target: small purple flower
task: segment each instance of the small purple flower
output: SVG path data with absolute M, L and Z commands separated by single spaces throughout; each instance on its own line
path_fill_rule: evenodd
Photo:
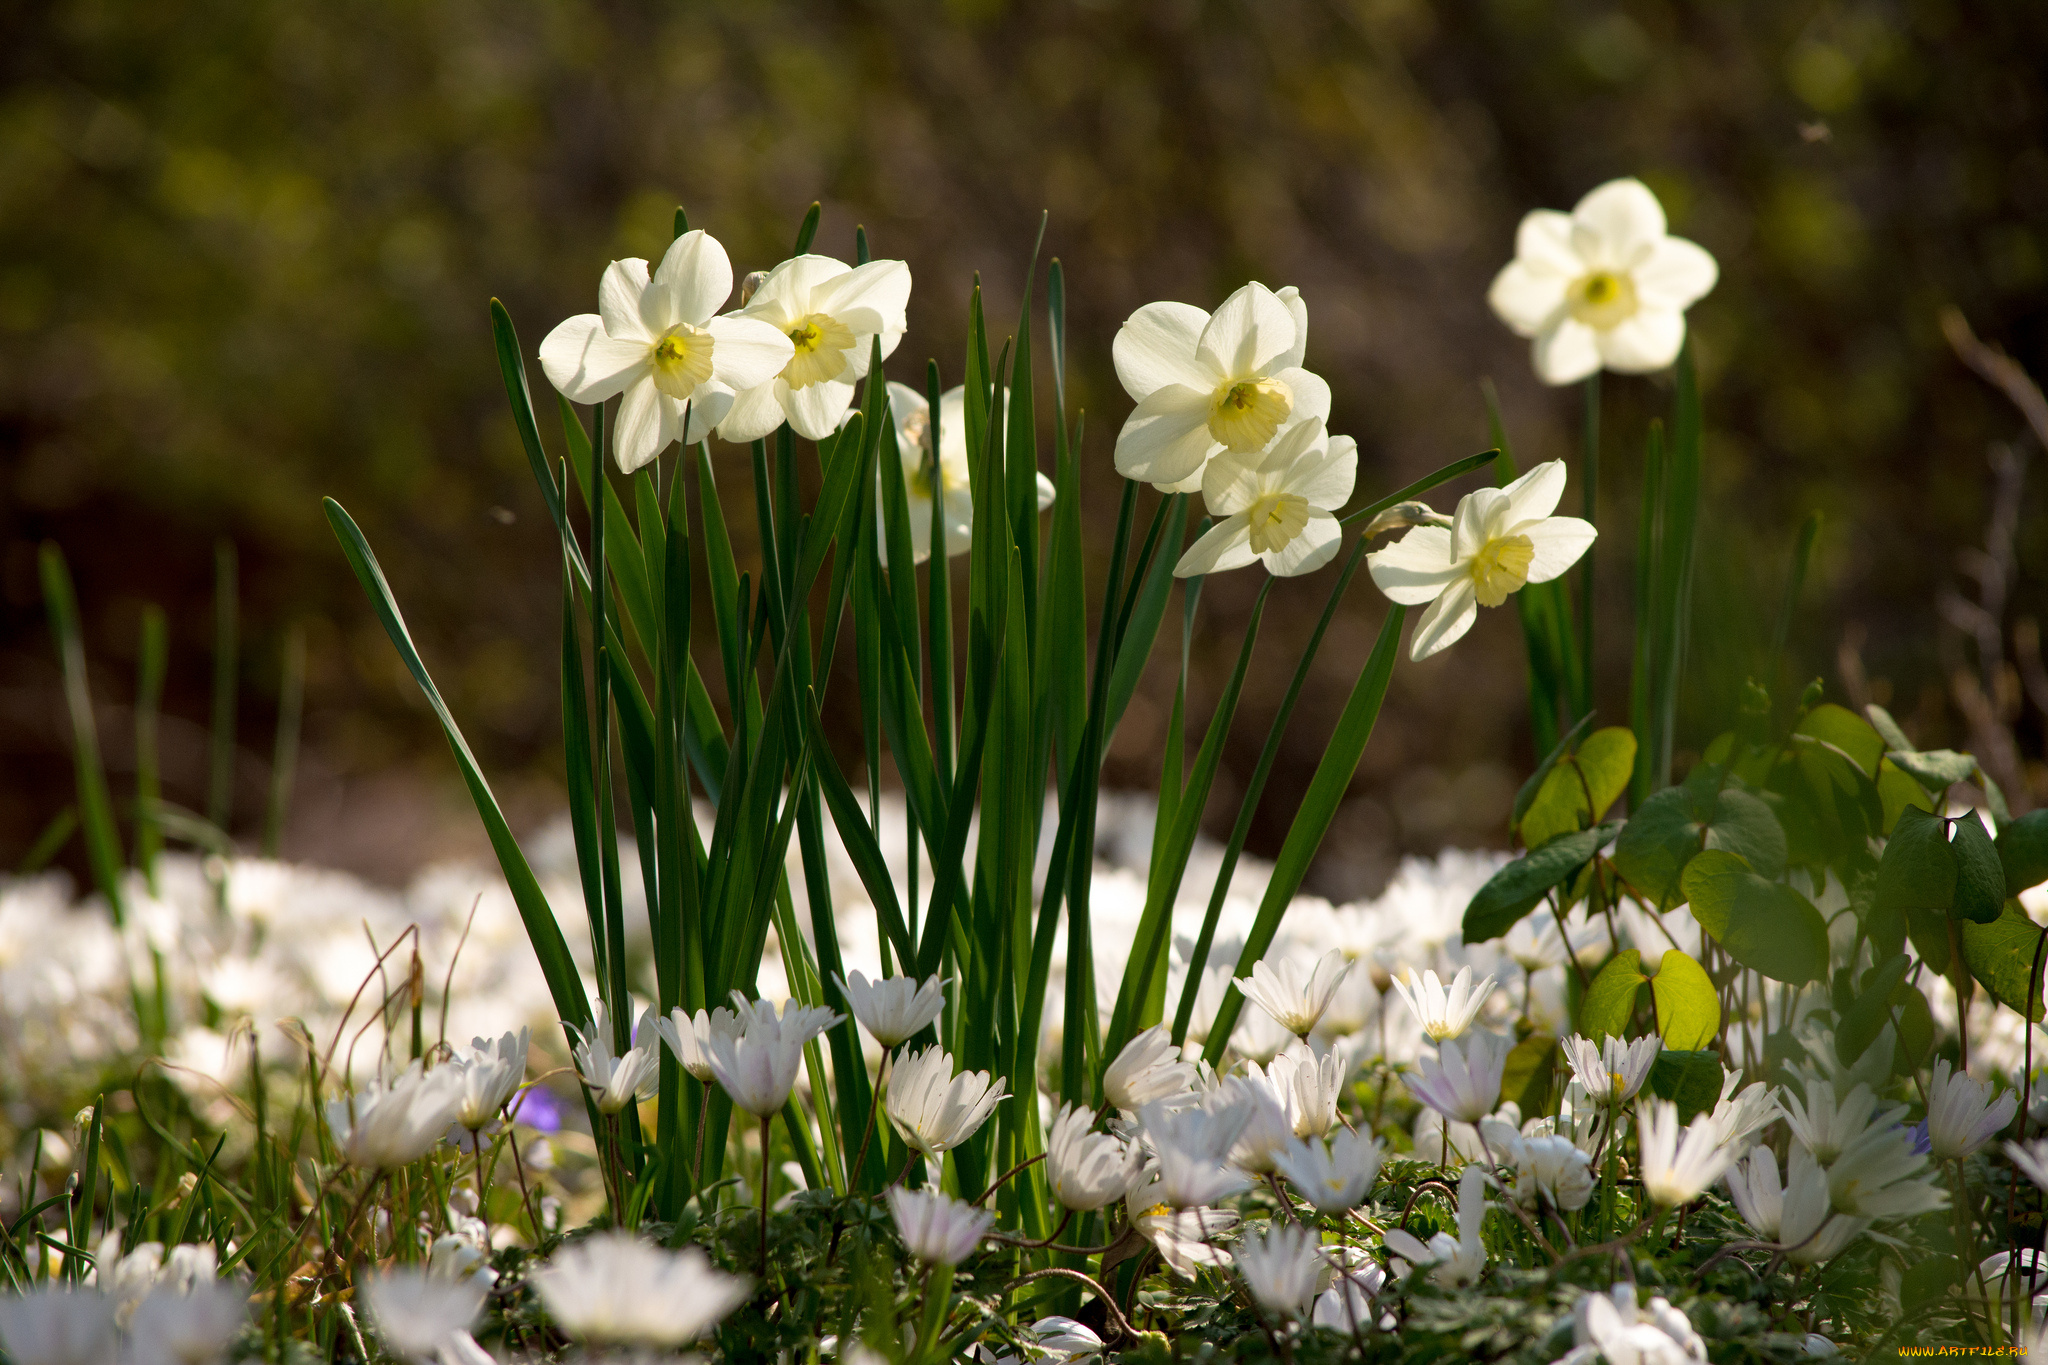
M 514 1121 L 545 1133 L 553 1133 L 560 1129 L 562 1114 L 559 1099 L 547 1088 L 537 1085 L 525 1090 L 512 1104 L 511 1116 Z
M 1905 1126 L 1905 1132 L 1910 1142 L 1912 1152 L 1916 1155 L 1928 1155 L 1931 1151 L 1931 1136 L 1928 1122 L 1924 1119 L 1918 1123 Z

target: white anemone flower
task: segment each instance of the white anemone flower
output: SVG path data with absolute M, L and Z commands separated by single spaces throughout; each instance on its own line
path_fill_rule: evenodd
M 1831 1165 L 1846 1148 L 1869 1131 L 1891 1129 L 1905 1116 L 1906 1106 L 1900 1104 L 1878 1112 L 1878 1099 L 1868 1086 L 1859 1082 L 1838 1101 L 1833 1083 L 1809 1076 L 1804 1083 L 1805 1097 L 1785 1091 L 1782 1104 L 1793 1135 L 1822 1165 Z
M 2004 1150 L 2019 1171 L 2040 1188 L 2048 1191 L 2048 1139 L 2038 1139 L 2025 1144 L 2009 1141 L 2004 1144 Z
M 550 1316 L 571 1336 L 587 1341 L 675 1348 L 697 1340 L 749 1297 L 752 1281 L 716 1269 L 705 1254 L 693 1245 L 674 1252 L 645 1242 L 626 1231 L 600 1233 L 559 1250 L 531 1278 Z
M 1828 1176 L 1808 1152 L 1795 1144 L 1790 1150 L 1780 1212 L 1780 1224 L 1774 1238 L 1784 1246 L 1787 1260 L 1799 1265 L 1814 1265 L 1830 1260 L 1870 1226 L 1873 1219 L 1833 1212 Z M 1759 1147 L 1750 1158 L 1752 1165 L 1769 1161 L 1771 1178 L 1775 1178 L 1775 1162 L 1768 1149 Z M 1752 1180 L 1760 1183 L 1764 1176 L 1753 1173 Z
M 1045 1144 L 1048 1183 L 1056 1200 L 1067 1209 L 1084 1212 L 1100 1209 L 1125 1197 L 1142 1170 L 1142 1154 L 1136 1146 L 1114 1135 L 1094 1132 L 1095 1111 L 1063 1104 L 1047 1130 Z
M 1523 217 L 1516 238 L 1516 258 L 1498 273 L 1487 295 L 1494 312 L 1518 335 L 1533 339 L 1533 362 L 1539 377 L 1553 386 L 1575 382 L 1605 368 L 1624 374 L 1660 370 L 1677 360 L 1685 335 L 1684 311 L 1713 288 L 1719 275 L 1714 257 L 1692 241 L 1668 236 L 1665 214 L 1654 194 L 1637 179 L 1614 179 L 1590 191 L 1570 213 L 1535 210 Z
M 462 1074 L 462 1098 L 455 1124 L 468 1131 L 480 1131 L 493 1121 L 525 1077 L 531 1038 L 530 1029 L 522 1028 L 517 1033 L 507 1032 L 494 1042 L 481 1037 L 474 1038 L 469 1055 L 456 1058 Z
M 858 969 L 838 981 L 856 1020 L 885 1049 L 892 1049 L 918 1033 L 939 1016 L 944 1004 L 943 980 L 935 974 L 921 983 L 902 975 L 871 981 Z
M 463 1099 L 462 1068 L 447 1064 L 425 1072 L 417 1059 L 389 1083 L 373 1081 L 353 1095 L 327 1103 L 327 1119 L 341 1155 L 349 1164 L 372 1170 L 391 1170 L 420 1158 L 440 1142 L 453 1123 Z
M 1127 1224 L 1151 1242 L 1169 1268 L 1184 1279 L 1195 1279 L 1198 1267 L 1230 1265 L 1231 1253 L 1216 1244 L 1216 1239 L 1236 1229 L 1241 1216 L 1231 1210 L 1207 1206 L 1174 1208 L 1159 1197 L 1157 1181 L 1140 1184 L 1126 1199 Z
M 1439 1231 L 1426 1244 L 1403 1228 L 1388 1229 L 1383 1240 L 1388 1251 L 1407 1264 L 1402 1274 L 1427 1267 L 1430 1279 L 1443 1289 L 1469 1288 L 1483 1274 L 1488 1258 L 1481 1236 L 1486 1210 L 1484 1173 L 1477 1164 L 1468 1166 L 1460 1181 L 1457 1212 L 1458 1237 Z
M 1321 1212 L 1338 1213 L 1359 1206 L 1376 1179 L 1385 1153 L 1381 1141 L 1352 1129 L 1339 1129 L 1326 1141 L 1299 1139 L 1276 1155 L 1278 1168 L 1305 1198 Z
M 449 1279 L 411 1268 L 395 1268 L 381 1273 L 364 1273 L 360 1279 L 371 1322 L 392 1352 L 412 1362 L 427 1362 L 458 1334 L 466 1334 L 481 1311 L 489 1287 L 475 1278 Z
M 1054 1360 L 1062 1362 L 1101 1354 L 1105 1345 L 1103 1339 L 1089 1326 L 1069 1317 L 1054 1315 L 1036 1321 L 1028 1328 L 1033 1342 Z
M 1710 1115 L 1722 1133 L 1724 1142 L 1736 1149 L 1785 1113 L 1765 1082 L 1756 1082 L 1741 1088 L 1742 1072 L 1732 1070 L 1725 1072 L 1721 1098 Z
M 1916 1153 L 1904 1128 L 1870 1128 L 1845 1147 L 1828 1168 L 1829 1200 L 1838 1211 L 1855 1216 L 1876 1219 L 1909 1217 L 1947 1207 L 1949 1195 L 1932 1180 L 1927 1154 Z
M 714 1035 L 730 1041 L 737 1039 L 742 1027 L 741 1018 L 730 1009 L 720 1006 L 709 1010 L 700 1009 L 692 1016 L 679 1007 L 672 1008 L 668 1017 L 657 1019 L 654 1024 L 660 1036 L 686 1072 L 702 1084 L 709 1084 L 715 1079 L 707 1044 Z
M 595 1106 L 602 1113 L 615 1114 L 636 1103 L 654 1097 L 659 1077 L 659 1049 L 651 1010 L 644 1011 L 633 1035 L 633 1045 L 615 1055 L 615 1044 L 605 1002 L 598 1001 L 592 1019 L 581 1030 L 573 1057 L 578 1073 L 591 1092 Z
M 104 1365 L 115 1359 L 115 1302 L 98 1288 L 57 1286 L 47 1283 L 24 1294 L 0 1296 L 0 1342 L 16 1365 Z
M 1931 1157 L 1936 1161 L 1952 1160 L 1970 1156 L 1988 1144 L 2011 1120 L 2018 1107 L 2019 1095 L 2009 1089 L 1994 1099 L 1990 1083 L 1954 1069 L 1946 1059 L 1936 1059 L 1927 1091 L 1927 1121 Z
M 1269 1083 L 1282 1100 L 1293 1135 L 1300 1137 L 1321 1137 L 1338 1125 L 1337 1108 L 1349 1076 L 1348 1055 L 1332 1049 L 1317 1056 L 1301 1041 L 1295 1041 L 1272 1059 L 1265 1072 Z
M 1732 1201 L 1745 1222 L 1764 1241 L 1777 1241 L 1783 1221 L 1784 1195 L 1775 1154 L 1769 1147 L 1759 1144 L 1745 1157 L 1732 1164 L 1724 1178 Z
M 1289 1110 L 1294 1102 L 1291 1076 L 1278 1066 L 1278 1057 L 1272 1069 L 1263 1068 L 1257 1063 L 1248 1063 L 1245 1075 L 1226 1079 L 1221 1085 L 1233 1087 L 1249 1105 L 1252 1115 L 1229 1154 L 1230 1163 L 1250 1175 L 1265 1176 L 1277 1171 L 1277 1156 L 1297 1139 Z
M 1568 1212 L 1585 1207 L 1595 1187 L 1589 1154 L 1579 1149 L 1569 1137 L 1551 1132 L 1509 1139 L 1507 1158 L 1515 1166 L 1511 1192 L 1519 1204 L 1532 1208 L 1542 1199 L 1556 1208 Z
M 1183 1060 L 1166 1024 L 1152 1026 L 1133 1037 L 1120 1051 L 1103 1074 L 1104 1097 L 1116 1108 L 1131 1114 L 1154 1101 L 1175 1104 L 1193 1101 L 1192 1088 L 1198 1074 L 1194 1065 Z
M 1177 1210 L 1205 1206 L 1245 1188 L 1250 1181 L 1228 1161 L 1255 1111 L 1252 1102 L 1234 1088 L 1225 1088 L 1199 1108 L 1171 1109 L 1159 1101 L 1140 1109 L 1140 1121 L 1157 1155 L 1157 1169 L 1146 1185 L 1151 1192 L 1144 1204 L 1163 1203 Z
M 1293 956 L 1276 961 L 1262 959 L 1253 965 L 1251 977 L 1235 980 L 1242 993 L 1288 1031 L 1303 1039 L 1313 1031 L 1353 963 L 1333 948 L 1309 966 Z
M 1410 656 L 1418 662 L 1450 646 L 1470 630 L 1479 606 L 1496 607 L 1527 584 L 1550 582 L 1574 566 L 1598 536 L 1595 527 L 1580 518 L 1553 516 L 1568 479 L 1562 460 L 1540 464 L 1503 488 L 1481 488 L 1461 499 L 1453 516 L 1411 528 L 1401 539 L 1367 556 L 1369 571 L 1383 594 L 1398 605 L 1429 605 L 1416 626 Z
M 732 291 L 732 268 L 723 246 L 697 229 L 675 239 L 651 277 L 645 259 L 613 260 L 600 281 L 599 313 L 570 317 L 550 332 L 540 347 L 541 364 L 550 382 L 573 403 L 600 403 L 623 392 L 612 448 L 620 468 L 629 473 L 653 461 L 671 441 L 698 442 L 727 415 L 740 391 L 765 383 L 791 362 L 792 340 L 780 329 L 754 318 L 715 315 Z M 686 408 L 690 429 L 682 430 Z
M 1652 1034 L 1631 1042 L 1612 1035 L 1599 1043 L 1576 1034 L 1564 1039 L 1562 1050 L 1565 1059 L 1593 1102 L 1601 1104 L 1619 1105 L 1636 1097 L 1661 1052 L 1661 1039 Z
M 1492 1114 L 1499 1101 L 1505 1062 L 1513 1044 L 1506 1037 L 1480 1030 L 1461 1042 L 1447 1038 L 1438 1044 L 1437 1056 L 1417 1059 L 1417 1073 L 1406 1078 L 1409 1090 L 1431 1109 L 1450 1121 L 1473 1124 Z
M 1258 1305 L 1283 1319 L 1306 1317 L 1330 1264 L 1321 1249 L 1319 1235 L 1310 1229 L 1275 1223 L 1261 1236 L 1249 1236 L 1240 1241 L 1235 1252 L 1236 1265 Z
M 909 535 L 914 563 L 925 563 L 930 555 L 932 501 L 935 491 L 941 498 L 940 516 L 947 557 L 967 553 L 972 543 L 973 504 L 962 385 L 941 393 L 939 401 L 936 459 L 933 448 L 933 416 L 927 396 L 906 385 L 891 380 L 887 386 L 905 485 Z M 1036 476 L 1037 507 L 1042 510 L 1050 506 L 1056 491 L 1052 480 L 1040 471 Z M 878 483 L 878 526 L 882 514 Z
M 1660 1296 L 1653 1296 L 1647 1305 L 1638 1307 L 1634 1282 L 1624 1280 L 1616 1282 L 1608 1293 L 1589 1293 L 1580 1300 L 1574 1312 L 1574 1347 L 1552 1365 L 1586 1365 L 1602 1358 L 1610 1365 L 1689 1365 L 1707 1360 L 1705 1343 L 1682 1312 Z
M 1418 977 L 1412 969 L 1390 982 L 1420 1023 L 1424 1033 L 1434 1042 L 1461 1037 L 1476 1018 L 1495 986 L 1495 978 L 1490 974 L 1475 986 L 1471 967 L 1460 967 L 1448 990 L 1433 970 L 1426 970 Z
M 1205 465 L 1201 485 L 1208 512 L 1219 520 L 1182 554 L 1173 571 L 1178 578 L 1234 570 L 1258 560 L 1273 576 L 1299 576 L 1319 569 L 1336 555 L 1343 532 L 1335 513 L 1352 497 L 1357 463 L 1356 442 L 1349 436 L 1328 436 L 1321 418 L 1312 417 L 1296 424 L 1262 451 L 1224 451 Z
M 131 1324 L 128 1365 L 219 1365 L 240 1333 L 247 1314 L 249 1288 L 238 1279 L 200 1282 L 181 1292 L 167 1285 L 151 1293 L 136 1309 Z
M 735 1104 L 753 1116 L 764 1120 L 779 1112 L 788 1100 L 802 1061 L 804 1047 L 827 1029 L 843 1022 L 845 1017 L 825 1008 L 800 1006 L 795 1000 L 786 1000 L 779 1017 L 774 1005 L 765 1001 L 751 1002 L 735 999 L 742 1028 L 736 1037 L 725 1037 L 714 1031 L 703 1041 L 715 1079 Z
M 1303 367 L 1307 327 L 1306 305 L 1291 285 L 1276 292 L 1254 281 L 1231 294 L 1213 315 L 1186 304 L 1162 302 L 1142 306 L 1121 327 L 1113 345 L 1113 360 L 1125 390 L 1137 404 L 1118 435 L 1114 458 L 1119 474 L 1175 493 L 1200 488 L 1205 463 L 1225 450 L 1243 454 L 1263 450 L 1292 423 L 1329 418 L 1330 387 Z
M 1386 1271 L 1377 1261 L 1361 1253 L 1354 1253 L 1360 1258 L 1357 1264 L 1340 1268 L 1331 1286 L 1318 1297 L 1311 1315 L 1311 1324 L 1347 1334 L 1356 1334 L 1376 1326 L 1383 1330 L 1392 1330 L 1399 1322 L 1391 1313 L 1380 1313 L 1375 1306 L 1375 1300 L 1386 1284 Z
M 994 1224 L 994 1214 L 931 1189 L 914 1191 L 894 1185 L 887 1192 L 887 1202 L 899 1235 L 912 1256 L 929 1263 L 953 1267 L 967 1258 Z
M 830 436 L 854 398 L 858 382 L 867 375 L 872 343 L 879 339 L 882 358 L 892 354 L 907 327 L 906 310 L 912 282 L 908 265 L 900 260 L 875 260 L 853 268 L 823 255 L 808 254 L 785 260 L 768 273 L 744 307 L 730 316 L 768 325 L 790 342 L 792 349 L 780 371 L 742 391 L 717 428 L 723 440 L 745 442 L 765 437 L 785 420 L 797 434 L 815 442 Z
M 1690 1124 L 1681 1130 L 1677 1105 L 1670 1100 L 1638 1101 L 1637 1116 L 1642 1186 L 1652 1201 L 1668 1207 L 1684 1204 L 1696 1199 L 1731 1166 L 1740 1153 L 1723 1139 L 1722 1131 L 1709 1114 L 1696 1115 Z
M 954 1058 L 936 1044 L 902 1058 L 891 1071 L 883 1110 L 903 1141 L 934 1161 L 975 1134 L 1006 1096 L 1006 1083 L 983 1072 L 955 1072 Z

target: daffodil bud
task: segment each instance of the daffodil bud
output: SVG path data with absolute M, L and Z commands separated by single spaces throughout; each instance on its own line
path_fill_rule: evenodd
M 1426 525 L 1450 527 L 1453 519 L 1435 511 L 1427 504 L 1418 500 L 1412 500 L 1399 503 L 1378 514 L 1367 525 L 1363 536 L 1368 540 L 1391 531 Z
M 740 306 L 745 307 L 767 277 L 768 271 L 757 270 L 747 274 L 743 279 L 740 286 Z

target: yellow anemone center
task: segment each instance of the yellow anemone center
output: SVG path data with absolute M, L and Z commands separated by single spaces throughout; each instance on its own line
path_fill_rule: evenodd
M 1172 1210 L 1168 1204 L 1161 1202 L 1144 1210 L 1138 1217 L 1159 1217 L 1170 1216 Z
M 1283 493 L 1268 493 L 1261 496 L 1247 512 L 1250 547 L 1256 553 L 1263 554 L 1282 550 L 1304 529 L 1309 518 L 1309 507 L 1306 499 L 1300 495 Z
M 1625 1078 L 1618 1072 L 1610 1072 L 1609 1077 L 1612 1091 L 1618 1094 L 1626 1088 Z
M 1637 311 L 1637 297 L 1632 278 L 1627 275 L 1605 270 L 1595 270 L 1575 281 L 1568 292 L 1568 303 L 1571 314 L 1576 320 L 1600 330 L 1609 329 L 1624 321 Z
M 791 389 L 801 389 L 815 383 L 838 379 L 850 368 L 848 353 L 855 343 L 854 335 L 848 326 L 828 314 L 814 312 L 797 321 L 786 331 L 794 347 L 794 355 L 781 375 Z
M 688 400 L 697 386 L 709 379 L 713 370 L 714 339 L 708 331 L 682 322 L 669 329 L 655 342 L 652 353 L 652 377 L 659 391 L 677 400 Z
M 1212 400 L 1207 426 L 1213 438 L 1228 449 L 1239 452 L 1260 450 L 1269 443 L 1292 411 L 1293 397 L 1289 387 L 1277 379 L 1262 378 L 1240 381 L 1218 390 Z
M 1527 535 L 1511 535 L 1490 540 L 1474 557 L 1470 570 L 1479 603 L 1490 608 L 1501 605 L 1508 596 L 1525 585 L 1534 556 L 1534 545 Z

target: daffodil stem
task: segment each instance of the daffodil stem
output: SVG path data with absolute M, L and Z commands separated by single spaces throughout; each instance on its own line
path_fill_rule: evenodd
M 1601 402 L 1600 372 L 1596 370 L 1584 383 L 1585 398 L 1582 467 L 1583 516 L 1589 524 L 1597 525 L 1597 489 L 1599 470 Z M 1581 564 L 1580 641 L 1583 693 L 1577 700 L 1577 708 L 1582 715 L 1591 709 L 1594 692 L 1594 549 L 1589 545 Z

